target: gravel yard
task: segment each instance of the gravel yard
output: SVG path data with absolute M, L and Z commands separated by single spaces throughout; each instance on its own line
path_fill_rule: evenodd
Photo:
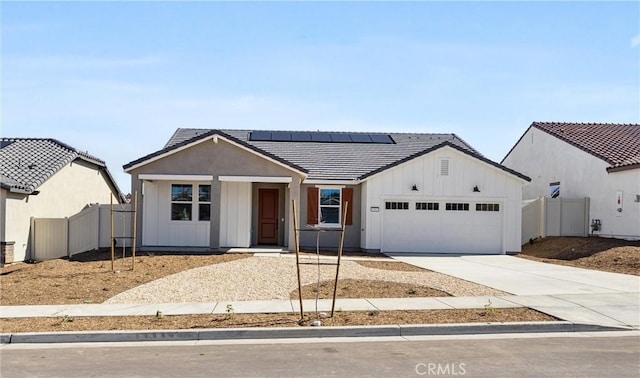
M 297 280 L 295 262 L 295 257 L 291 255 L 281 256 L 275 255 L 271 257 L 253 257 L 191 269 L 149 282 L 123 292 L 109 299 L 103 303 L 165 303 L 289 299 L 291 292 L 297 289 Z M 410 284 L 434 288 L 455 296 L 508 295 L 507 293 L 431 271 L 402 271 L 367 267 L 346 258 L 340 263 L 340 280 L 374 280 Z M 303 286 L 318 282 L 318 269 L 315 258 L 302 259 L 301 272 Z M 335 260 L 322 258 L 320 268 L 320 281 L 334 280 L 335 276 Z M 375 293 L 371 293 L 371 297 L 375 297 Z

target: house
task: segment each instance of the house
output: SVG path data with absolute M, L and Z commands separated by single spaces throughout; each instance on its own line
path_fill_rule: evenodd
M 31 218 L 60 218 L 69 217 L 77 213 L 90 203 L 109 203 L 112 194 L 119 203 L 121 196 L 116 184 L 103 161 L 54 139 L 22 138 L 0 138 L 0 241 L 4 262 L 9 263 L 30 259 L 30 232 Z
M 293 202 L 297 216 L 301 247 L 315 247 L 319 239 L 320 248 L 337 248 L 339 235 L 334 231 L 346 212 L 344 249 L 392 252 L 479 253 L 501 254 L 520 250 L 521 188 L 529 179 L 523 175 L 487 159 L 454 134 L 372 133 L 178 129 L 163 148 L 124 165 L 125 172 L 131 173 L 132 189 L 142 194 L 138 207 L 139 248 L 174 247 L 197 247 L 213 250 L 260 245 L 279 245 L 294 250 Z M 323 232 L 312 231 L 321 227 Z
M 539 197 L 552 197 L 567 198 L 588 197 L 589 201 L 587 222 L 593 224 L 593 234 L 602 236 L 633 239 L 640 239 L 640 124 L 574 123 L 546 122 L 533 122 L 502 161 L 502 164 L 527 175 L 532 178 L 532 182 L 523 189 L 524 200 Z

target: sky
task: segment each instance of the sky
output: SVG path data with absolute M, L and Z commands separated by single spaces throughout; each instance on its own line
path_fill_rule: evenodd
M 0 7 L 1 35 L 0 74 L 0 136 L 54 138 L 104 160 L 124 193 L 130 192 L 130 177 L 122 170 L 122 165 L 162 148 L 178 127 L 190 128 L 455 133 L 489 159 L 499 162 L 533 121 L 640 123 L 640 2 L 626 2 L 215 2 L 209 1 L 187 2 L 1 2 Z

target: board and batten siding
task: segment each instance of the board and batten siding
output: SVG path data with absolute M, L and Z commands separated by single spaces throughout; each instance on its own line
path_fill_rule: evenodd
M 208 247 L 209 245 L 210 225 L 209 221 L 198 221 L 195 208 L 192 221 L 171 221 L 171 184 L 188 184 L 196 186 L 193 196 L 197 195 L 197 185 L 210 185 L 210 182 L 203 182 L 165 181 L 159 180 L 157 181 L 144 183 L 144 212 L 145 216 L 143 224 L 143 244 L 150 246 Z M 211 211 L 217 211 L 213 205 Z
M 252 195 L 252 183 L 248 182 L 221 182 L 221 189 L 220 220 L 220 247 L 238 247 L 245 248 L 250 247 L 251 243 Z
M 364 208 L 362 214 L 362 248 L 366 250 L 380 250 L 382 246 L 382 228 L 385 200 L 426 201 L 439 201 L 442 209 L 445 202 L 469 202 L 473 207 L 475 203 L 500 203 L 502 218 L 502 253 L 509 251 L 520 251 L 522 181 L 523 180 L 503 170 L 449 147 L 445 147 L 416 158 L 368 178 L 362 186 Z M 441 163 L 443 159 L 449 160 L 448 176 L 441 176 Z M 460 229 L 460 237 L 475 237 L 467 231 Z M 473 192 L 474 186 L 478 186 L 480 192 Z M 412 190 L 413 185 L 417 187 L 417 191 Z M 376 208 L 380 211 L 371 211 Z

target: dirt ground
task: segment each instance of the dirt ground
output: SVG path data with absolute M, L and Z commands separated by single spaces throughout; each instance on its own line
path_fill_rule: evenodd
M 72 260 L 60 259 L 34 263 L 17 263 L 0 269 L 0 305 L 13 305 L 100 303 L 119 293 L 144 283 L 191 268 L 247 258 L 249 254 L 190 255 L 159 253 L 142 253 L 137 255 L 135 272 L 131 270 L 131 257 L 119 258 L 115 261 L 115 273 L 112 269 L 109 250 L 89 252 L 74 256 Z M 222 315 L 107 317 L 76 317 L 0 319 L 0 332 L 136 329 L 175 329 L 233 327 L 278 327 L 304 325 L 317 318 L 314 313 L 307 313 L 301 323 L 299 314 L 229 314 Z M 640 243 L 594 237 L 584 238 L 550 237 L 525 245 L 520 257 L 546 262 L 621 273 L 640 275 Z M 489 306 L 485 309 L 459 310 L 337 312 L 333 318 L 322 320 L 324 326 L 350 325 L 415 324 L 557 320 L 551 317 L 527 308 L 495 309 Z M 370 297 L 373 291 L 377 297 L 413 297 L 448 296 L 443 292 L 427 287 L 387 282 L 360 280 L 339 280 L 337 298 L 355 298 Z M 359 261 L 362 265 L 373 268 L 412 271 L 424 270 L 407 264 L 381 261 Z M 318 296 L 322 298 L 332 298 L 333 282 L 322 282 Z M 303 298 L 315 299 L 318 286 L 314 284 L 303 287 Z M 298 292 L 294 290 L 290 297 L 298 299 Z
M 6 333 L 105 330 L 182 329 L 215 328 L 276 327 L 310 326 L 311 321 L 318 319 L 315 313 L 307 313 L 301 322 L 299 314 L 285 313 L 281 314 L 242 314 L 167 316 L 82 317 L 0 319 L 0 331 Z M 419 311 L 369 311 L 335 312 L 333 318 L 320 318 L 323 326 L 387 325 L 408 324 L 432 324 L 486 322 L 553 321 L 557 319 L 542 313 L 526 308 L 490 309 L 429 310 Z
M 111 270 L 111 256 L 109 250 L 87 252 L 76 255 L 71 259 L 57 259 L 34 263 L 17 263 L 0 269 L 0 305 L 20 305 L 101 303 L 114 295 L 145 283 L 188 269 L 250 257 L 246 254 L 194 255 L 150 253 L 137 254 L 135 271 L 131 270 L 131 259 L 130 254 L 122 260 L 122 254 L 114 263 L 115 272 Z
M 336 292 L 336 298 L 394 298 L 417 297 L 446 297 L 450 296 L 448 293 L 428 287 L 408 284 L 384 281 L 344 279 L 338 281 L 338 289 Z M 315 299 L 317 295 L 319 299 L 332 299 L 334 290 L 334 281 L 323 281 L 318 284 L 311 284 L 302 287 L 302 295 L 303 299 Z M 297 289 L 290 292 L 290 297 L 294 299 L 300 298 Z M 368 291 L 363 293 L 364 288 Z
M 539 239 L 523 246 L 522 251 L 518 256 L 541 262 L 572 266 L 581 268 L 598 270 L 625 274 L 640 275 L 640 241 L 627 241 L 618 239 L 595 237 L 548 237 L 543 239 Z

